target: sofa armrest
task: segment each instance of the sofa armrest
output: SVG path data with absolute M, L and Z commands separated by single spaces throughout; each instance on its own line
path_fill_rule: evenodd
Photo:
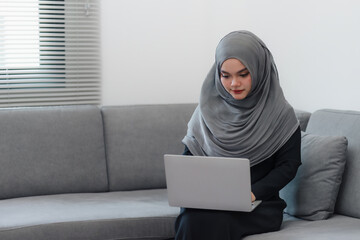
M 299 120 L 300 124 L 301 131 L 305 131 L 310 117 L 311 115 L 311 113 L 306 111 L 295 109 L 295 113 L 298 120 Z

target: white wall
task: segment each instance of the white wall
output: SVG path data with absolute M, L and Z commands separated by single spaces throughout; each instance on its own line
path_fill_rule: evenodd
M 278 0 L 113 0 L 101 0 L 102 4 L 103 101 L 103 105 L 162 103 L 176 103 L 197 102 L 202 82 L 214 60 L 215 47 L 222 36 L 233 30 L 248 29 L 263 39 L 273 53 L 280 75 L 280 80 L 285 94 L 290 103 L 296 108 L 312 111 L 321 108 L 330 108 L 360 110 L 360 98 L 357 93 L 360 89 L 360 30 L 360 1 L 352 0 L 304 0 L 300 1 Z

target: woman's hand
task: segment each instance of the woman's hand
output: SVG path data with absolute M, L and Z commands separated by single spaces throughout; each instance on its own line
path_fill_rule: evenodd
M 251 199 L 253 203 L 256 199 L 255 195 L 251 192 Z

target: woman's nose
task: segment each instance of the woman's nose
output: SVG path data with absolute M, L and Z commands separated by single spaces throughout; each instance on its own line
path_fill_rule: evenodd
M 232 79 L 231 86 L 240 86 L 241 85 L 241 81 L 236 77 Z

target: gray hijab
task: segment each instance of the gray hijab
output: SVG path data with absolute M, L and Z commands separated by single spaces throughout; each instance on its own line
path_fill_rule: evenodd
M 249 158 L 251 167 L 258 164 L 271 156 L 285 144 L 299 126 L 298 122 L 293 109 L 285 99 L 279 83 L 278 73 L 272 55 L 264 43 L 253 33 L 246 31 L 236 31 L 228 34 L 219 43 L 216 50 L 215 63 L 208 74 L 202 86 L 199 104 L 188 124 L 188 130 L 183 142 L 194 155 L 210 156 L 239 157 Z M 221 82 L 219 74 L 223 62 L 230 58 L 235 58 L 241 61 L 245 67 L 249 70 L 252 81 L 252 87 L 247 97 L 242 100 L 236 100 L 226 91 Z

